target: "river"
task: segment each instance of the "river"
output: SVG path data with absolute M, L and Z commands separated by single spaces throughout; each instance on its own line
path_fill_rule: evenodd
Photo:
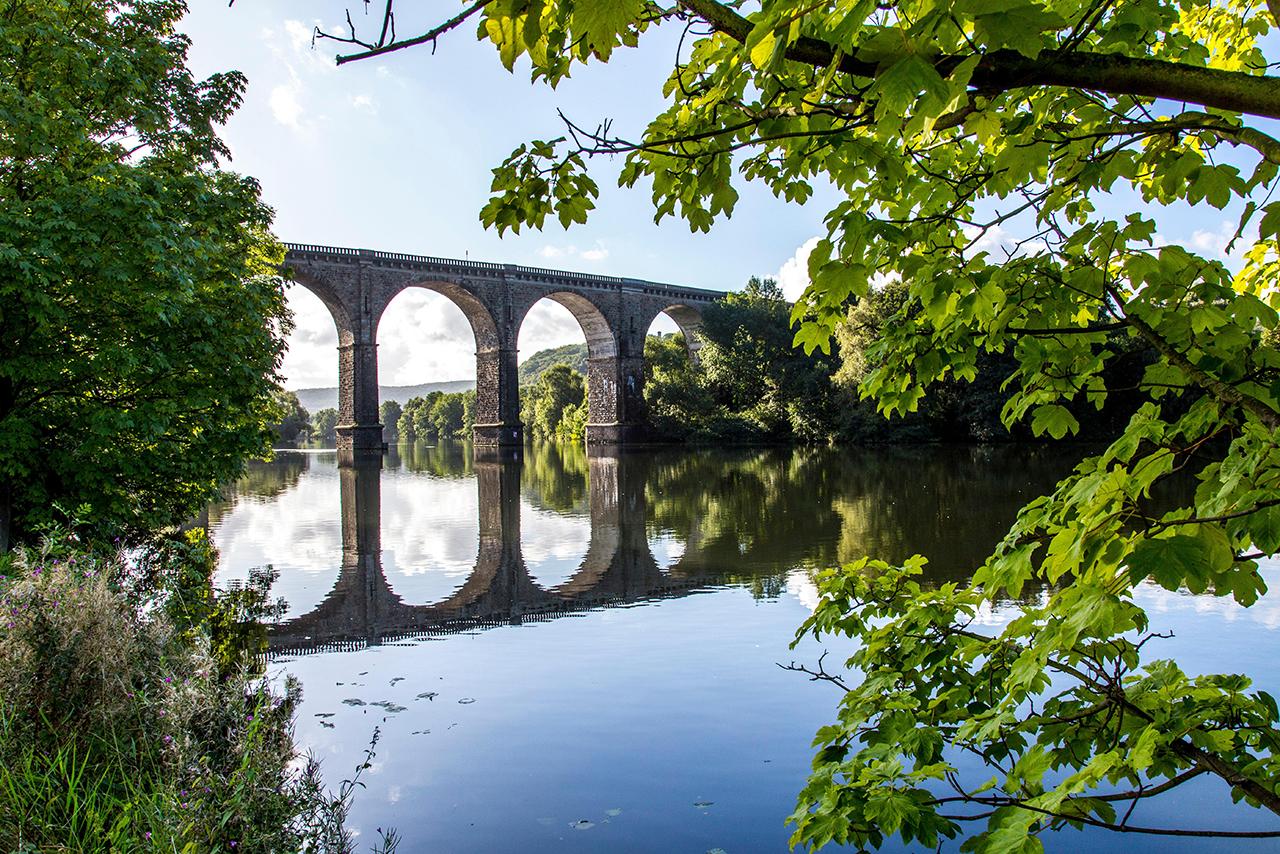
M 932 581 L 963 580 L 1002 536 L 1020 505 L 1070 470 L 1071 446 L 639 451 L 589 456 L 581 447 L 531 446 L 521 458 L 475 458 L 469 445 L 394 447 L 384 456 L 340 467 L 334 451 L 279 452 L 271 462 L 256 463 L 208 512 L 208 528 L 221 553 L 219 583 L 232 583 L 256 567 L 274 565 L 287 610 L 272 632 L 271 673 L 295 675 L 304 689 L 296 736 L 321 761 L 331 785 L 352 774 L 377 727 L 381 739 L 349 821 L 367 851 L 379 827 L 395 826 L 404 838 L 399 852 L 785 852 L 788 815 L 808 771 L 814 732 L 833 720 L 839 692 L 778 665 L 815 662 L 828 646 L 809 640 L 788 647 L 816 598 L 812 572 L 868 554 L 892 560 L 923 553 Z M 1161 652 L 1192 672 L 1242 672 L 1280 693 L 1280 662 L 1273 652 L 1280 623 L 1280 595 L 1266 595 L 1253 607 L 1145 586 L 1137 592 L 1158 630 L 1174 630 Z M 1261 830 L 1275 825 L 1254 809 L 1231 805 L 1221 783 L 1202 779 L 1139 808 L 1143 823 Z M 1272 843 L 1225 843 L 1067 831 L 1045 840 L 1046 850 L 1267 850 Z M 986 617 L 997 624 L 1017 607 L 1010 602 Z M 1264 572 L 1273 589 L 1280 573 L 1271 565 Z

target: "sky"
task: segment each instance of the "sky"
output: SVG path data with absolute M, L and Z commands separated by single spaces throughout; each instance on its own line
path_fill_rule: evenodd
M 592 163 L 602 193 L 587 225 L 503 235 L 483 228 L 477 215 L 488 198 L 492 170 L 520 143 L 563 133 L 557 110 L 589 128 L 608 118 L 619 136 L 636 138 L 661 105 L 661 87 L 676 53 L 678 31 L 667 26 L 641 40 L 640 50 L 617 50 L 609 64 L 579 68 L 555 90 L 530 84 L 526 70 L 505 71 L 491 46 L 477 41 L 469 24 L 440 39 L 437 49 L 418 47 L 338 67 L 333 59 L 343 46 L 323 41 L 312 44 L 313 26 L 340 32 L 346 8 L 340 0 L 243 0 L 232 5 L 206 0 L 194 4 L 183 25 L 192 42 L 189 61 L 198 77 L 236 68 L 249 78 L 244 102 L 222 133 L 232 152 L 231 168 L 259 179 L 265 201 L 276 210 L 275 232 L 281 240 L 574 270 L 722 290 L 740 289 L 751 275 L 777 277 L 791 299 L 807 285 L 806 256 L 824 229 L 821 215 L 836 202 L 833 191 L 820 187 L 805 206 L 777 199 L 760 185 L 742 184 L 736 213 L 706 234 L 692 234 L 682 221 L 669 218 L 655 225 L 648 187 L 616 188 L 620 158 Z M 378 329 L 380 383 L 387 386 L 474 378 L 474 339 L 460 311 L 444 296 L 413 288 L 392 302 Z M 282 370 L 287 389 L 337 385 L 336 330 L 319 300 L 299 286 L 289 288 L 296 324 Z M 1227 214 L 1173 210 L 1158 219 L 1163 237 L 1220 257 L 1230 236 Z M 518 338 L 521 360 L 541 349 L 585 340 L 569 311 L 544 299 L 528 314 Z M 400 36 L 438 24 L 456 4 L 399 4 Z M 367 32 L 379 24 L 379 9 L 357 2 L 350 5 L 352 19 Z M 674 331 L 674 324 L 660 316 L 655 329 Z
M 341 45 L 311 41 L 313 25 L 336 31 L 345 13 L 341 2 L 240 1 L 231 6 L 207 1 L 194 4 L 183 25 L 192 42 L 189 61 L 197 76 L 237 68 L 249 78 L 244 103 L 222 132 L 233 155 L 228 167 L 259 179 L 264 198 L 276 211 L 275 232 L 282 240 L 575 270 L 722 290 L 740 289 L 751 275 L 779 276 L 793 297 L 806 285 L 803 256 L 816 240 L 830 197 L 799 206 L 776 199 L 763 187 L 746 187 L 733 218 L 718 224 L 710 234 L 691 234 L 684 222 L 668 218 L 655 226 L 649 190 L 616 188 L 620 159 L 592 164 L 602 193 L 587 225 L 499 236 L 481 225 L 477 214 L 488 198 L 491 170 L 522 142 L 561 135 L 557 109 L 584 125 L 611 118 L 619 134 L 638 136 L 645 118 L 661 108 L 660 88 L 676 51 L 675 31 L 658 32 L 641 51 L 619 51 L 609 64 L 579 70 L 555 90 L 530 84 L 526 72 L 506 73 L 492 48 L 477 41 L 469 25 L 441 40 L 437 49 L 417 48 L 339 67 L 332 61 Z M 460 311 L 443 296 L 415 289 L 393 301 L 378 330 L 380 382 L 385 386 L 474 378 L 474 339 Z M 288 389 L 337 385 L 336 331 L 322 304 L 305 289 L 291 285 L 288 297 L 297 322 L 282 371 Z M 569 311 L 545 299 L 530 312 L 520 332 L 520 359 L 541 349 L 585 340 Z M 350 8 L 358 27 L 366 23 L 360 2 Z M 674 332 L 675 325 L 661 316 L 655 328 Z M 400 20 L 402 34 L 415 24 Z M 376 8 L 366 22 L 376 25 Z

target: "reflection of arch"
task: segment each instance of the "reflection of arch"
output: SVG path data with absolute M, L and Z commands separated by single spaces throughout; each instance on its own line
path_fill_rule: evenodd
M 551 590 L 541 589 L 527 574 L 520 548 L 520 458 L 476 463 L 477 486 L 480 492 L 480 535 L 475 569 L 465 583 L 445 600 L 427 605 L 406 605 L 387 583 L 380 563 L 380 456 L 359 453 L 341 471 L 343 564 L 335 587 L 315 610 L 272 627 L 271 648 L 276 652 L 358 647 L 400 636 L 446 632 L 468 627 L 552 618 L 563 613 L 650 598 L 683 595 L 701 585 L 701 577 L 684 576 L 675 580 L 660 571 L 647 547 L 643 482 L 638 478 L 630 485 L 619 457 L 592 457 L 590 464 L 592 537 L 588 553 L 573 578 Z
M 643 499 L 643 485 L 628 478 L 628 468 L 619 456 L 592 454 L 588 459 L 588 473 L 591 525 L 591 538 L 587 554 L 573 576 L 548 592 L 565 599 L 572 599 L 585 593 L 607 591 L 621 597 L 662 582 L 663 575 L 649 549 L 646 533 L 646 505 Z
M 455 283 L 436 281 L 416 281 L 407 285 L 390 297 L 384 305 L 377 311 L 375 323 L 379 328 L 388 307 L 401 295 L 414 288 L 440 294 L 448 299 L 459 309 L 469 322 L 475 338 L 477 352 L 493 352 L 500 348 L 500 338 L 495 320 L 490 310 L 477 296 L 467 289 Z

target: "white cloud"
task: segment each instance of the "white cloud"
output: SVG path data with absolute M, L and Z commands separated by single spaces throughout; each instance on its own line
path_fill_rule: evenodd
M 559 246 L 548 244 L 543 246 L 537 250 L 536 255 L 548 260 L 573 259 L 591 262 L 603 261 L 609 257 L 609 251 L 601 242 L 597 241 L 594 247 L 587 249 L 581 249 L 575 245 Z
M 475 338 L 470 325 L 460 309 L 445 296 L 417 288 L 403 292 L 392 301 L 383 314 L 377 333 L 380 384 L 386 385 L 403 385 L 452 380 L 475 380 Z
M 1256 239 L 1256 230 L 1253 235 L 1243 234 L 1237 241 L 1235 237 L 1238 224 L 1223 219 L 1216 230 L 1196 230 L 1187 243 L 1189 248 L 1199 253 L 1224 262 L 1230 270 L 1239 271 L 1245 264 L 1245 254 Z
M 805 241 L 795 252 L 791 258 L 784 262 L 776 277 L 786 298 L 793 302 L 799 299 L 809 284 L 808 263 L 809 256 L 821 238 L 815 236 Z
M 349 101 L 352 108 L 370 113 L 376 115 L 378 111 L 377 105 L 373 98 L 367 94 L 359 94 L 350 97 Z
M 534 305 L 526 315 L 519 331 L 518 348 L 521 361 L 541 350 L 585 341 L 585 336 L 576 318 L 563 306 L 551 300 L 543 299 Z
M 315 138 L 318 122 L 324 119 L 323 115 L 317 114 L 310 103 L 312 88 L 309 84 L 332 74 L 336 68 L 330 58 L 313 46 L 313 26 L 291 19 L 284 22 L 282 31 L 267 27 L 259 35 L 275 58 L 287 78 L 269 89 L 268 106 L 277 122 L 301 135 Z M 357 95 L 349 99 L 350 105 L 357 109 L 375 109 L 371 97 Z
M 1016 240 L 1014 234 L 998 223 L 984 230 L 971 226 L 965 226 L 962 230 L 966 238 L 973 242 L 969 248 L 971 255 L 984 251 L 998 258 L 1016 250 Z
M 295 130 L 301 130 L 300 120 L 303 113 L 303 108 L 299 99 L 302 93 L 302 84 L 295 76 L 289 83 L 278 85 L 272 89 L 269 98 L 269 104 L 272 114 L 279 123 Z
M 285 20 L 284 27 L 285 33 L 294 52 L 299 53 L 306 51 L 311 51 L 314 30 L 296 19 Z

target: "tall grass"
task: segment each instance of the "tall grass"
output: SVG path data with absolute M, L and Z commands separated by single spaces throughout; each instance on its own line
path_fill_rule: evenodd
M 38 548 L 21 549 L 0 558 L 0 850 L 9 851 L 110 852 L 349 852 L 354 845 L 343 825 L 354 783 L 329 794 L 313 761 L 300 761 L 293 739 L 293 713 L 301 694 L 295 681 L 275 692 L 260 671 L 260 653 L 265 637 L 254 617 L 268 606 L 269 577 L 219 598 L 211 590 L 214 553 L 198 533 L 164 543 L 131 560 L 117 550 L 89 548 L 65 529 L 47 535 Z

